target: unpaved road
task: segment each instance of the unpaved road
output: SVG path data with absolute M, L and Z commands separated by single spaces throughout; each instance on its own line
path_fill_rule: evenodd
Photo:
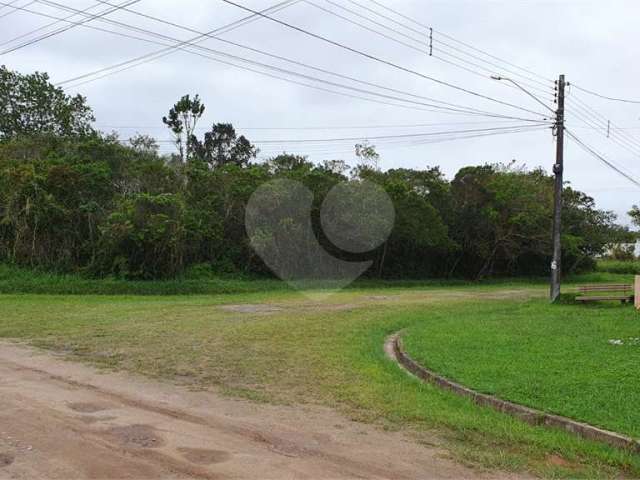
M 374 427 L 350 421 L 325 408 L 271 406 L 223 397 L 209 392 L 198 392 L 128 374 L 99 372 L 89 367 L 63 360 L 53 355 L 2 341 L 0 347 L 0 478 L 32 479 L 37 478 L 110 478 L 210 478 L 214 479 L 237 478 L 274 479 L 297 478 L 389 478 L 398 479 L 503 477 L 507 475 L 480 473 L 462 466 L 449 459 L 442 449 L 419 445 L 403 434 L 384 432 Z

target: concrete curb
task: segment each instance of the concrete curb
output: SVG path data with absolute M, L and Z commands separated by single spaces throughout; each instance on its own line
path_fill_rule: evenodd
M 491 407 L 496 410 L 516 417 L 532 425 L 541 426 L 541 425 L 560 428 L 586 439 L 602 442 L 612 446 L 629 450 L 640 454 L 640 441 L 617 433 L 601 429 L 588 424 L 575 421 L 568 418 L 547 413 L 489 395 L 475 391 L 455 382 L 449 380 L 422 366 L 409 357 L 403 349 L 400 332 L 387 337 L 384 348 L 388 356 L 395 361 L 403 368 L 420 379 L 451 391 L 458 395 L 469 398 L 479 405 Z

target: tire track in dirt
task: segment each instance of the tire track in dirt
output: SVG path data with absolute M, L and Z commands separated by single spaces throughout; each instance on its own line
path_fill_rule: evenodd
M 478 477 L 480 473 L 449 460 L 443 449 L 419 445 L 400 433 L 381 432 L 373 427 L 352 422 L 327 409 L 259 405 L 218 396 L 210 392 L 197 392 L 123 373 L 99 373 L 92 368 L 59 359 L 52 355 L 0 342 L 0 454 L 6 455 L 4 472 L 15 478 L 197 478 L 212 479 L 235 478 L 447 478 Z M 3 437 L 20 438 L 20 445 L 28 445 L 32 450 L 3 443 Z M 510 475 L 492 474 L 487 476 L 504 478 Z

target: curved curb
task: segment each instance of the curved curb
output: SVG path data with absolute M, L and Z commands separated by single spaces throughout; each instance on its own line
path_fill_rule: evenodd
M 403 349 L 401 338 L 401 331 L 388 337 L 384 346 L 385 353 L 403 368 L 420 379 L 451 391 L 457 395 L 469 398 L 477 404 L 482 406 L 486 406 L 518 418 L 534 426 L 549 426 L 563 429 L 586 439 L 602 442 L 612 446 L 629 450 L 640 454 L 640 441 L 627 436 L 603 429 L 565 417 L 547 413 L 489 395 L 481 393 L 449 380 L 422 366 L 409 357 Z

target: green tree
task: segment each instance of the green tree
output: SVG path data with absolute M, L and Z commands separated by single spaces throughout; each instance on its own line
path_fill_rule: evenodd
M 512 164 L 507 166 L 501 165 L 488 165 L 461 169 L 452 182 L 452 195 L 454 214 L 451 223 L 451 235 L 461 248 L 452 265 L 452 271 L 477 278 L 498 274 L 540 273 L 548 268 L 547 256 L 550 251 L 552 190 L 550 178 L 540 170 L 528 171 L 517 168 Z
M 375 253 L 375 267 L 370 273 L 380 276 L 401 277 L 443 276 L 446 270 L 446 260 L 454 245 L 449 239 L 447 226 L 432 202 L 430 189 L 416 187 L 422 172 L 406 169 L 381 172 L 366 166 L 360 166 L 354 170 L 355 178 L 365 179 L 381 185 L 390 197 L 395 207 L 395 225 L 388 239 Z M 435 178 L 439 176 L 439 171 Z
M 91 109 L 86 103 L 86 99 L 80 95 L 72 96 L 66 95 L 62 89 L 51 85 L 48 74 L 37 72 L 25 75 L 10 70 L 4 66 L 0 66 L 0 142 L 23 135 L 31 136 L 48 134 L 65 137 L 82 136 L 94 133 L 90 123 L 95 120 Z
M 71 98 L 49 84 L 44 75 L 21 76 L 2 68 L 3 105 L 8 107 L 0 142 L 0 261 L 47 269 L 81 271 L 135 278 L 162 278 L 174 276 L 195 265 L 203 263 L 208 271 L 270 273 L 251 247 L 245 228 L 245 207 L 252 194 L 268 180 L 287 179 L 298 181 L 312 192 L 311 215 L 312 234 L 305 237 L 339 259 L 357 261 L 372 260 L 374 267 L 366 274 L 390 277 L 435 277 L 454 276 L 474 278 L 502 275 L 547 274 L 549 269 L 553 189 L 553 178 L 540 169 L 528 170 L 513 164 L 463 167 L 450 182 L 438 168 L 380 170 L 376 150 L 366 142 L 357 146 L 360 162 L 351 170 L 341 159 L 315 164 L 305 156 L 282 154 L 261 163 L 252 162 L 258 150 L 230 124 L 214 124 L 200 142 L 194 129 L 205 108 L 198 97 L 184 96 L 163 120 L 174 132 L 181 155 L 179 163 L 160 156 L 153 138 L 137 135 L 124 145 L 115 134 L 105 135 L 89 130 L 89 110 L 81 97 Z M 564 273 L 592 269 L 596 258 L 616 245 L 634 242 L 636 235 L 618 224 L 614 213 L 597 209 L 594 199 L 566 185 L 564 195 L 562 244 Z M 394 203 L 395 227 L 382 245 L 386 205 L 372 201 L 363 179 L 381 186 Z M 264 242 L 288 236 L 277 228 L 265 235 Z M 264 202 L 265 212 L 278 207 L 277 196 Z M 629 215 L 640 226 L 640 207 L 634 206 Z M 304 262 L 305 244 L 297 257 L 283 251 L 295 262 Z
M 137 278 L 144 279 L 173 277 L 183 269 L 185 248 L 184 203 L 180 195 L 165 193 L 157 195 L 142 193 L 121 200 L 113 213 L 109 215 L 105 223 L 101 228 L 100 257 L 97 265 L 101 273 L 111 274 L 126 278 Z
M 169 128 L 174 135 L 174 141 L 178 150 L 181 162 L 185 163 L 192 158 L 194 147 L 197 141 L 194 133 L 198 122 L 205 110 L 205 106 L 201 101 L 197 93 L 193 99 L 189 95 L 185 95 L 170 108 L 168 116 L 162 118 L 163 123 Z
M 213 125 L 210 131 L 205 133 L 203 141 L 194 140 L 196 156 L 208 164 L 213 168 L 229 164 L 234 164 L 240 166 L 247 166 L 252 158 L 256 157 L 258 150 L 242 135 L 238 137 L 235 130 L 231 124 L 225 123 L 218 123 Z
M 636 227 L 640 227 L 640 209 L 637 205 L 633 205 L 632 209 L 628 212 L 628 214 L 631 218 L 632 222 Z
M 562 241 L 563 255 L 562 260 L 565 273 L 594 269 L 595 265 L 595 258 L 604 254 L 615 245 L 635 242 L 636 235 L 626 227 L 617 224 L 617 216 L 612 212 L 597 209 L 594 198 L 566 186 L 563 192 L 563 209 L 562 216 L 563 226 Z
M 110 205 L 113 192 L 111 171 L 106 163 L 82 156 L 73 144 L 65 143 L 47 149 L 37 142 L 30 154 L 35 156 L 27 159 L 16 156 L 14 152 L 25 152 L 25 141 L 11 141 L 0 146 L 0 178 L 3 184 L 0 196 L 0 225 L 6 258 L 17 263 L 60 269 L 68 269 L 89 263 L 95 253 L 98 226 Z
M 129 138 L 128 144 L 136 151 L 150 155 L 157 155 L 159 151 L 159 146 L 157 140 L 149 135 L 139 133 Z
M 368 141 L 361 143 L 355 145 L 355 153 L 359 160 L 359 165 L 376 170 L 380 169 L 379 168 L 379 164 L 380 156 L 376 150 L 375 146 L 370 144 Z

